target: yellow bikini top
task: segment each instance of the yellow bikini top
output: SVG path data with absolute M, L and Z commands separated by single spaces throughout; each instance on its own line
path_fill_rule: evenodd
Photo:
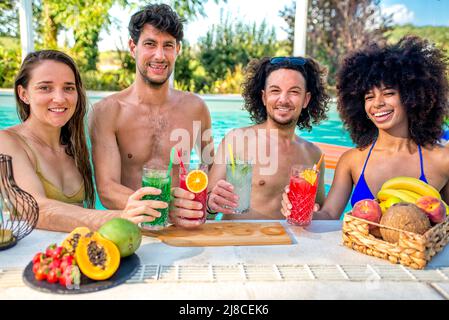
M 14 132 L 25 144 L 31 152 L 36 162 L 36 166 L 35 170 L 38 177 L 42 183 L 47 198 L 59 201 L 70 204 L 83 205 L 83 201 L 85 200 L 85 196 L 84 183 L 82 183 L 78 191 L 71 195 L 67 195 L 63 193 L 63 192 L 47 179 L 45 178 L 40 169 L 38 159 L 35 152 L 21 135 L 16 132 Z

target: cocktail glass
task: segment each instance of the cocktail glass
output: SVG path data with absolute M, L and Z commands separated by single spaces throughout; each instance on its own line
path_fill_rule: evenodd
M 240 160 L 236 160 L 234 167 L 231 163 L 226 163 L 226 180 L 233 185 L 234 189 L 234 193 L 239 196 L 238 207 L 234 209 L 234 213 L 241 214 L 249 211 L 250 206 L 251 194 L 252 178 L 253 168 L 253 164 L 245 161 Z
M 187 188 L 186 179 L 189 173 L 195 170 L 199 170 L 203 172 L 207 175 L 208 171 L 208 166 L 205 164 L 191 164 L 186 166 L 186 170 L 185 173 L 181 166 L 179 172 L 179 178 L 180 188 L 192 192 Z M 206 209 L 207 189 L 207 184 L 206 187 L 203 191 L 197 193 L 193 192 L 195 196 L 194 201 L 198 201 L 202 204 L 202 208 L 203 216 L 200 218 L 184 218 L 190 220 L 199 220 L 204 223 L 207 217 Z
M 171 177 L 169 172 L 168 174 L 168 167 L 166 166 L 145 165 L 143 168 L 142 181 L 142 187 L 152 187 L 160 189 L 161 193 L 158 195 L 147 195 L 142 198 L 144 200 L 156 200 L 166 202 L 169 206 L 171 194 Z M 142 228 L 149 230 L 159 230 L 164 228 L 168 225 L 169 207 L 162 209 L 155 209 L 161 213 L 161 216 L 157 218 L 151 222 L 143 222 L 141 225 Z
M 319 172 L 310 166 L 298 165 L 294 165 L 291 170 L 290 183 L 289 187 L 290 191 L 288 197 L 291 203 L 292 207 L 290 216 L 287 217 L 287 222 L 293 225 L 306 226 L 311 223 L 319 179 Z

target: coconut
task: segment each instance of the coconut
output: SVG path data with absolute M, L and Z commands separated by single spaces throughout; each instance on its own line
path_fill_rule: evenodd
M 380 223 L 382 225 L 419 234 L 423 234 L 431 228 L 430 220 L 424 212 L 414 204 L 408 203 L 399 203 L 390 207 L 382 217 Z M 395 243 L 399 240 L 399 232 L 385 228 L 381 228 L 380 231 L 383 239 L 388 242 Z

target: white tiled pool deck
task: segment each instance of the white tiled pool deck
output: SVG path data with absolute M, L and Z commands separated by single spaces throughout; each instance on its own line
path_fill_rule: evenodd
M 5 251 L 0 251 L 0 299 L 193 299 L 197 300 L 208 299 L 381 299 L 415 299 L 419 300 L 434 299 L 449 299 L 449 251 L 447 247 L 431 260 L 425 270 L 414 270 L 350 250 L 342 245 L 341 221 L 313 221 L 312 225 L 306 228 L 296 227 L 284 224 L 293 241 L 292 245 L 204 247 L 174 247 L 165 244 L 156 239 L 144 237 L 142 245 L 137 252 L 141 262 L 139 269 L 125 284 L 99 292 L 75 295 L 61 295 L 38 292 L 26 286 L 22 279 L 22 272 L 36 251 L 42 250 L 52 242 L 61 242 L 67 234 L 38 230 L 34 231 L 15 246 Z

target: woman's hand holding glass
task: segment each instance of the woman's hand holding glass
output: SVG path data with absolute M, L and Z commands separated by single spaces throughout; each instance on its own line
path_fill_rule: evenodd
M 154 221 L 158 217 L 160 217 L 160 212 L 155 209 L 163 209 L 168 207 L 168 204 L 165 202 L 154 200 L 140 200 L 146 195 L 157 195 L 161 194 L 161 190 L 156 188 L 150 187 L 142 187 L 132 194 L 128 199 L 128 201 L 121 215 L 122 218 L 127 219 L 136 224 L 144 222 L 150 222 Z

